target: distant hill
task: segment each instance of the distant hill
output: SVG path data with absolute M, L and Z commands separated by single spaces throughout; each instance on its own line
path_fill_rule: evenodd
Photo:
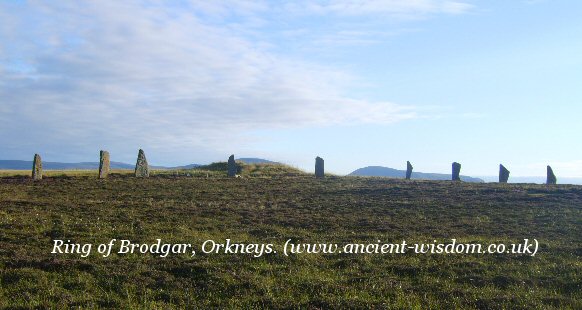
M 0 169 L 13 170 L 22 170 L 27 169 L 27 170 L 32 168 L 32 161 L 11 160 L 0 160 Z
M 98 169 L 100 163 L 96 162 L 84 162 L 74 163 L 52 162 L 42 161 L 43 169 L 48 170 L 85 170 Z M 30 170 L 32 167 L 32 161 L 20 160 L 0 160 L 0 170 Z M 238 158 L 235 160 L 248 164 L 278 164 L 280 163 L 268 160 L 259 158 Z M 150 169 L 184 170 L 191 169 L 203 166 L 199 164 L 187 164 L 189 165 L 171 167 L 150 165 Z M 135 164 L 130 164 L 112 161 L 110 164 L 112 169 L 127 169 L 131 170 L 135 168 Z
M 99 163 L 95 162 L 66 163 L 58 162 L 47 162 L 43 161 L 43 169 L 50 170 L 81 170 L 98 169 Z M 18 160 L 0 160 L 0 169 L 5 170 L 28 170 L 32 168 L 32 161 Z M 280 164 L 276 162 L 259 158 L 239 158 L 235 160 L 248 164 Z M 150 165 L 150 168 L 155 169 L 180 170 L 192 169 L 203 166 L 199 164 L 190 164 L 188 165 L 172 167 L 160 166 L 154 166 Z M 119 162 L 115 162 L 111 161 L 111 169 L 134 169 L 136 164 L 130 164 Z
M 173 167 L 169 167 L 153 166 L 149 166 L 152 167 L 154 169 L 160 169 L 177 170 L 184 170 L 191 169 L 199 167 L 203 166 L 202 165 L 196 164 L 189 164 L 189 165 Z
M 391 168 L 379 166 L 369 166 L 362 168 L 358 169 L 349 174 L 351 176 L 371 176 L 384 177 L 401 178 L 405 178 L 406 172 L 405 170 L 399 170 Z M 414 179 L 437 180 L 451 180 L 451 175 L 449 174 L 431 173 L 413 172 L 411 178 Z M 470 182 L 483 183 L 483 179 L 460 175 L 461 181 Z
M 83 170 L 98 169 L 100 163 L 96 162 L 65 163 L 57 162 L 47 162 L 43 161 L 42 164 L 44 170 Z M 0 169 L 5 170 L 28 170 L 32 168 L 32 161 L 14 160 L 0 160 Z M 135 164 L 130 164 L 112 161 L 110 163 L 111 169 L 127 169 L 131 170 L 135 168 Z M 191 164 L 186 166 L 174 167 L 150 166 L 151 169 L 190 169 L 201 166 L 197 164 Z
M 98 169 L 99 163 L 95 162 L 66 163 L 58 162 L 47 162 L 43 161 L 43 169 L 50 170 L 77 170 Z M 32 168 L 32 161 L 16 160 L 0 160 L 0 169 L 5 170 L 28 170 Z M 235 160 L 248 164 L 278 164 L 280 163 L 268 160 L 259 158 L 238 158 Z M 199 164 L 190 164 L 188 165 L 172 167 L 160 166 L 154 166 L 150 165 L 150 168 L 155 169 L 180 170 L 191 169 L 203 166 Z M 134 169 L 136 165 L 119 162 L 111 162 L 111 169 Z
M 545 184 L 546 180 L 546 176 L 519 176 L 513 177 L 510 175 L 508 182 L 511 183 L 528 183 L 541 184 Z M 582 178 L 578 177 L 560 177 L 558 174 L 557 179 L 557 184 L 571 184 L 582 185 Z M 478 176 L 487 182 L 498 182 L 498 176 Z
M 258 158 L 239 158 L 235 160 L 237 160 L 243 162 L 247 164 L 278 164 L 280 163 L 264 159 Z
M 50 170 L 70 170 L 77 169 L 81 170 L 86 169 L 98 169 L 99 163 L 97 162 L 66 163 L 56 162 L 48 162 L 42 161 L 43 169 Z M 0 169 L 9 170 L 28 170 L 32 168 L 32 161 L 14 160 L 0 160 Z M 111 162 L 111 169 L 134 169 L 135 165 L 132 165 L 119 162 Z

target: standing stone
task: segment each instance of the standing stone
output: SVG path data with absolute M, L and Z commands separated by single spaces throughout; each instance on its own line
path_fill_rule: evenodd
M 149 168 L 147 160 L 144 152 L 141 148 L 139 151 L 135 168 L 135 177 L 145 177 L 143 178 L 149 177 Z
M 554 173 L 553 172 L 552 168 L 548 165 L 547 168 L 547 179 L 546 184 L 555 184 L 557 183 L 557 179 Z
M 324 160 L 318 156 L 315 160 L 315 174 L 316 178 L 324 178 Z
M 408 180 L 412 179 L 411 178 L 413 167 L 409 161 L 407 161 L 407 162 L 406 179 Z
M 41 158 L 39 154 L 35 154 L 34 157 L 32 171 L 32 178 L 35 180 L 41 180 L 42 178 L 42 162 Z
M 499 183 L 507 183 L 509 178 L 510 172 L 509 170 L 505 168 L 501 163 L 499 166 Z
M 98 177 L 99 179 L 103 179 L 107 178 L 107 177 L 110 172 L 110 159 L 109 152 L 101 150 L 100 153 L 99 173 Z
M 459 181 L 461 180 L 460 177 L 461 164 L 457 163 L 458 162 L 453 162 L 452 165 L 452 180 L 455 181 Z
M 236 177 L 237 170 L 236 163 L 234 157 L 234 155 L 231 155 L 228 160 L 228 177 Z

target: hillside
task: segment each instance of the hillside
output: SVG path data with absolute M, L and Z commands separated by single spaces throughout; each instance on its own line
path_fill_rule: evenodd
M 391 168 L 379 166 L 367 166 L 369 167 L 360 168 L 354 171 L 349 174 L 351 176 L 373 176 L 380 177 L 401 178 L 405 178 L 406 172 L 405 170 L 399 170 Z M 411 178 L 413 179 L 434 180 L 451 180 L 451 175 L 449 174 L 430 173 L 416 172 L 413 171 Z M 481 183 L 485 182 L 482 179 L 478 178 L 461 175 L 460 177 L 462 181 L 467 182 L 472 182 Z
M 293 176 L 304 176 L 308 175 L 307 173 L 298 169 L 282 164 L 272 162 L 266 163 L 262 160 L 257 163 L 247 163 L 240 160 L 236 160 L 238 174 L 244 177 L 270 177 Z M 224 177 L 227 173 L 228 167 L 227 162 L 217 162 L 212 164 L 195 167 L 195 168 L 183 172 L 194 176 L 203 176 Z

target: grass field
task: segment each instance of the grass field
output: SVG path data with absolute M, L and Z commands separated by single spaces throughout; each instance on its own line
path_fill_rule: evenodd
M 0 308 L 61 308 L 80 307 L 133 308 L 345 308 L 432 309 L 456 308 L 471 309 L 582 309 L 582 186 L 561 185 L 549 187 L 543 185 L 454 183 L 446 181 L 410 181 L 376 178 L 334 177 L 318 180 L 294 170 L 255 165 L 243 167 L 242 178 L 228 179 L 220 166 L 209 169 L 175 172 L 154 172 L 150 179 L 137 179 L 119 171 L 106 180 L 96 180 L 96 172 L 50 172 L 47 178 L 36 182 L 12 172 L 0 171 Z M 539 240 L 540 246 L 536 256 L 512 254 L 300 254 L 287 257 L 280 253 L 286 240 L 309 243 L 394 242 L 449 242 L 453 237 L 461 242 L 498 243 L 517 243 L 526 238 Z M 72 254 L 51 254 L 53 239 L 65 239 L 80 243 L 105 243 L 113 238 L 153 244 L 160 237 L 164 242 L 200 244 L 208 238 L 222 243 L 226 238 L 243 243 L 273 243 L 277 252 L 256 258 L 246 254 L 219 254 L 173 255 L 163 258 L 153 254 L 113 254 L 106 258 L 94 253 L 85 258 Z

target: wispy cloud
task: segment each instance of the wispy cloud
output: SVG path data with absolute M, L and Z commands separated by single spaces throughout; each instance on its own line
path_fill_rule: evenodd
M 101 146 L 127 151 L 137 146 L 159 149 L 172 146 L 178 150 L 231 149 L 244 137 L 244 131 L 252 129 L 347 123 L 390 123 L 417 117 L 414 108 L 387 102 L 370 102 L 347 97 L 344 92 L 352 78 L 344 72 L 275 54 L 263 47 L 262 42 L 250 40 L 230 23 L 214 23 L 214 18 L 226 18 L 232 13 L 218 3 L 194 2 L 180 7 L 166 6 L 162 2 L 116 1 L 81 2 L 35 2 L 21 6 L 0 4 L 0 12 L 16 11 L 10 22 L 3 22 L 0 27 L 0 42 L 9 42 L 0 51 L 0 96 L 2 103 L 0 142 L 15 149 L 30 148 L 33 144 L 39 149 L 50 148 L 73 155 L 86 149 Z M 257 22 L 252 12 L 266 10 L 265 5 L 247 1 L 238 1 L 234 7 L 242 18 L 236 23 Z
M 420 31 L 419 27 L 411 23 L 439 15 L 457 15 L 473 11 L 474 6 L 466 1 L 436 0 L 416 0 L 412 1 L 394 0 L 362 0 L 358 1 L 348 0 L 302 0 L 290 2 L 275 10 L 283 20 L 287 20 L 286 16 L 292 16 L 304 22 L 310 28 L 292 29 L 286 29 L 280 33 L 287 37 L 295 38 L 302 36 L 298 48 L 303 51 L 336 55 L 339 47 L 354 46 L 362 47 L 376 45 L 406 34 Z
M 323 1 L 305 0 L 286 5 L 288 9 L 297 12 L 306 12 L 318 14 L 334 14 L 348 16 L 371 15 L 386 15 L 406 17 L 418 17 L 430 14 L 437 14 L 441 13 L 452 14 L 459 14 L 469 11 L 473 6 L 467 2 L 444 0 L 411 0 L 407 1 L 399 0 L 333 0 Z

